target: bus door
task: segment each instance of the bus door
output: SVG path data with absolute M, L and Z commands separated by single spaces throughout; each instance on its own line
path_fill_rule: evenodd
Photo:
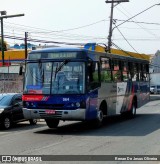
M 99 72 L 100 66 L 98 62 L 90 61 L 87 64 L 87 88 L 89 99 L 89 111 L 87 111 L 87 118 L 91 119 L 96 117 L 97 116 L 98 104 L 98 92 L 100 85 L 100 70 Z

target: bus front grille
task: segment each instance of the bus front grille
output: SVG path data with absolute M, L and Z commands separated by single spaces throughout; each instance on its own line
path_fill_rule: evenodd
M 47 108 L 47 109 L 60 108 L 64 107 L 64 104 L 38 104 L 38 108 L 41 109 Z
M 61 118 L 62 116 L 62 111 L 57 111 L 54 113 L 53 114 L 51 113 L 47 114 L 49 113 L 46 113 L 46 110 L 41 111 L 43 110 L 39 111 L 39 115 L 42 116 L 40 117 L 45 119 L 46 118 Z

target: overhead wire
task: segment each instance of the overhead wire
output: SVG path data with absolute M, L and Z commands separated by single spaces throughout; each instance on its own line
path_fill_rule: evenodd
M 112 31 L 116 28 L 117 28 L 119 32 L 120 32 L 123 37 L 132 48 L 138 53 L 135 49 L 128 41 L 119 29 L 118 26 L 119 26 L 134 18 L 139 15 L 146 11 L 156 5 L 152 5 L 152 6 L 135 15 L 128 19 L 117 25 L 115 25 L 115 26 L 112 30 Z M 128 17 L 128 15 L 127 15 L 123 12 L 120 10 L 124 15 Z M 149 33 L 155 36 L 156 35 L 150 32 Z M 141 27 L 139 24 L 138 25 Z M 143 27 L 143 29 L 144 29 L 144 28 Z M 145 28 L 145 30 L 146 30 L 146 29 Z M 148 31 L 147 30 L 147 32 L 148 32 Z
M 38 31 L 38 33 L 34 30 L 35 31 L 30 30 L 32 31 L 28 30 L 19 28 L 20 30 L 24 32 L 28 31 L 30 34 L 34 35 L 33 38 L 34 36 L 38 37 L 51 39 L 51 38 L 52 35 L 55 37 L 52 37 L 52 39 L 62 39 L 77 40 L 86 40 L 91 39 L 89 40 L 95 39 L 93 40 L 107 39 L 102 37 L 102 36 L 99 37 L 87 36 L 71 34 L 66 33 L 62 32 L 56 32 L 54 31 L 55 33 L 53 34 L 50 33 L 53 32 L 53 31 L 45 31 L 45 33 L 46 34 L 42 35 L 44 33 L 39 33 Z M 102 20 L 91 24 L 83 26 L 81 26 L 81 28 L 84 27 L 82 28 L 96 24 L 100 22 L 102 22 Z M 11 26 L 7 26 L 7 29 L 12 28 L 14 27 Z M 49 37 L 46 36 L 48 35 Z M 103 21 L 105 21 L 104 19 Z
M 120 33 L 128 44 L 129 44 L 132 49 L 138 53 L 136 49 L 132 46 L 122 33 L 116 25 L 115 26 Z
M 134 56 L 132 55 L 128 52 L 124 50 L 114 43 L 112 42 L 113 45 L 118 49 L 122 51 L 126 54 L 132 57 Z
M 128 19 L 117 25 L 118 26 L 119 26 L 125 23 L 126 22 L 127 22 L 134 19 L 135 19 L 136 21 L 135 17 L 143 13 L 154 6 L 156 5 L 153 5 L 139 13 L 133 16 L 120 4 L 121 7 L 130 15 L 131 15 L 131 18 L 128 17 L 128 15 L 123 12 L 117 7 L 117 9 L 127 17 L 129 18 L 130 19 Z M 158 37 L 156 35 L 143 26 L 138 24 L 138 23 L 135 22 L 137 21 L 133 22 L 134 23 L 136 24 L 141 28 L 148 33 L 155 37 Z
M 47 43 L 61 44 L 70 45 L 83 45 L 86 43 L 76 43 L 62 42 L 53 41 L 45 40 L 37 39 L 29 38 L 26 40 L 34 42 Z M 20 36 L 16 37 L 18 36 L 4 35 L 4 38 L 15 39 L 20 40 L 24 40 L 24 38 L 22 37 L 18 37 Z
M 123 34 L 119 29 L 117 25 L 115 24 L 117 23 L 114 24 L 117 29 L 122 36 L 125 40 L 130 46 L 132 49 L 138 53 L 136 49 L 132 46 Z
M 155 6 L 158 4 L 155 4 L 142 11 L 133 16 L 121 23 L 116 26 L 119 26 L 134 18 L 143 13 Z
M 68 34 L 63 32 L 49 31 L 47 30 L 44 32 L 48 32 L 46 33 L 44 34 L 46 35 L 35 35 L 39 33 L 36 32 L 36 30 L 45 30 L 45 29 L 38 28 L 27 26 L 15 24 L 14 25 L 30 28 L 32 28 L 32 31 L 31 29 L 30 33 L 32 36 L 33 37 L 43 38 L 48 39 L 60 39 L 75 40 L 82 40 L 84 41 L 91 40 L 93 39 L 99 41 L 97 40 L 101 40 L 101 42 L 104 42 L 106 39 L 106 37 L 97 37 L 89 36 L 85 36 L 74 34 Z M 91 24 L 86 25 L 78 27 L 75 29 L 82 28 L 96 24 L 103 21 L 103 22 L 106 21 L 108 21 L 104 19 L 99 21 L 98 21 Z M 27 31 L 26 29 L 18 28 L 18 32 L 20 33 L 20 31 L 26 32 Z M 15 30 L 15 27 L 10 26 L 6 27 L 9 29 L 9 28 L 13 29 L 14 28 Z M 54 33 L 53 35 L 54 35 L 52 38 L 51 32 L 55 32 Z M 49 32 L 50 33 L 48 37 L 47 38 L 47 34 Z M 22 36 L 23 35 L 25 34 L 18 34 Z M 14 24 L 10 23 L 8 23 L 12 25 Z M 71 30 L 70 28 L 69 30 Z M 64 29 L 63 31 L 65 31 Z
M 17 26 L 21 26 L 21 27 L 17 29 L 19 29 L 23 31 L 23 32 L 27 32 L 25 28 L 31 29 L 27 31 L 32 35 L 31 38 L 29 38 L 27 39 L 33 42 L 39 42 L 39 41 L 43 43 L 48 43 L 65 44 L 69 42 L 60 42 L 50 41 L 50 39 L 56 39 L 79 40 L 87 41 L 89 39 L 105 40 L 107 38 L 103 37 L 91 38 L 86 38 L 89 36 L 84 36 L 84 38 L 80 36 L 76 35 L 78 36 L 71 34 L 67 34 L 63 32 L 67 31 L 71 31 L 76 30 L 83 28 L 87 28 L 86 27 L 92 26 L 101 22 L 103 22 L 108 21 L 104 19 L 90 24 L 77 27 L 68 29 L 60 30 L 56 31 L 52 31 L 44 29 L 28 26 L 21 25 L 15 24 L 13 24 Z M 12 27 L 13 23 L 7 23 L 9 24 L 7 28 L 13 28 L 15 27 Z M 22 40 L 22 34 L 18 34 L 20 35 L 16 38 L 20 38 L 18 39 Z M 118 24 L 118 26 L 124 23 L 125 22 L 129 21 L 130 19 L 124 21 L 120 24 Z M 9 37 L 13 39 L 14 37 L 10 35 L 8 35 Z M 126 41 L 126 39 L 123 34 L 123 37 Z M 15 31 L 15 34 L 13 35 L 18 35 Z M 149 9 L 148 7 L 145 11 Z M 138 15 L 142 13 L 142 12 L 138 14 L 136 15 Z M 52 32 L 53 34 L 55 36 L 52 36 Z M 41 39 L 36 39 L 38 38 L 43 38 Z M 35 35 L 38 34 L 40 35 Z M 49 36 L 46 35 L 48 34 Z M 68 43 L 71 44 L 73 43 Z M 134 15 L 133 17 L 135 17 Z M 43 34 L 45 35 L 42 35 Z M 24 38 L 23 39 L 24 41 Z
M 159 27 L 160 23 L 146 22 L 139 21 L 135 21 L 131 20 L 133 21 L 128 21 L 126 22 L 135 23 L 141 24 L 154 25 L 158 25 Z M 114 20 L 124 22 L 126 20 L 116 19 Z
M 55 32 L 60 32 L 71 31 L 80 29 L 88 27 L 99 23 L 102 22 L 107 21 L 104 19 L 99 21 L 86 25 L 73 28 L 66 29 L 62 30 L 58 30 Z M 51 32 L 46 32 L 48 33 L 52 33 L 56 31 L 49 31 Z

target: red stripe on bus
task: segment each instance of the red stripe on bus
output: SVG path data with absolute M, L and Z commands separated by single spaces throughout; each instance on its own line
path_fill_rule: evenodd
M 44 98 L 46 97 L 42 95 L 23 95 L 22 98 L 23 101 L 47 101 L 49 97 Z

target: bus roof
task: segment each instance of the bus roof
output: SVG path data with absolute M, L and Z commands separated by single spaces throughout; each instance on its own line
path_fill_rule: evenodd
M 142 54 L 138 56 L 132 53 L 133 54 L 128 53 L 130 54 L 125 53 L 127 54 L 121 53 L 119 54 L 111 52 L 113 53 L 109 54 L 111 53 L 106 53 L 106 52 L 102 50 L 103 51 L 97 51 L 97 49 L 93 50 L 87 49 L 83 47 L 82 48 L 74 47 L 50 47 L 52 48 L 47 48 L 35 50 L 33 50 L 28 54 L 41 53 L 50 53 L 54 51 L 55 52 L 76 52 L 74 51 L 83 52 L 81 51 L 86 52 L 91 52 L 97 54 L 102 53 L 100 54 L 104 54 L 101 56 L 106 56 L 112 58 L 130 59 L 130 60 L 134 59 L 135 60 L 141 60 L 149 62 L 148 57 L 147 59 L 146 55 L 142 55 Z M 120 51 L 116 51 L 114 52 L 118 52 Z
M 84 51 L 82 50 L 86 51 L 86 49 L 83 49 L 74 47 L 70 48 L 72 47 L 50 47 L 52 48 L 47 48 L 35 50 L 33 50 L 29 53 L 41 53 L 39 52 L 43 53 L 47 52 L 45 53 L 54 52 L 52 51 L 57 52 L 61 52 L 68 51 L 66 52 L 75 51 Z

